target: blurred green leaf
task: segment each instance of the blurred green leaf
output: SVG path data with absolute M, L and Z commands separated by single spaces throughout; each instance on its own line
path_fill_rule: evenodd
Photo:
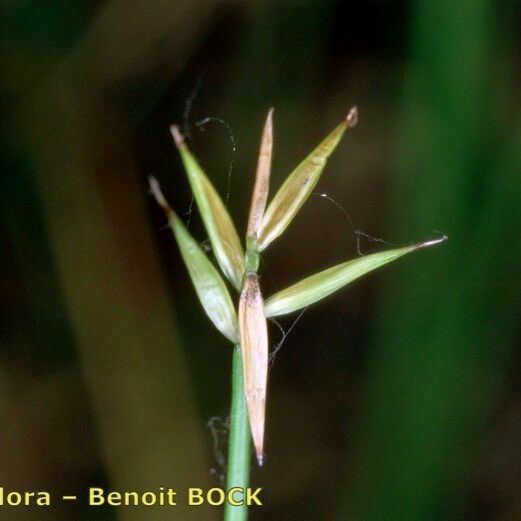
M 367 365 L 367 412 L 360 434 L 360 450 L 364 451 L 355 481 L 348 484 L 349 509 L 340 516 L 360 521 L 382 518 L 391 521 L 433 521 L 477 517 L 474 477 L 479 467 L 475 451 L 482 441 L 481 427 L 490 421 L 487 409 L 494 397 L 490 392 L 504 352 L 509 322 L 499 325 L 498 318 L 515 307 L 503 297 L 515 287 L 518 277 L 512 275 L 513 247 L 504 256 L 506 232 L 513 223 L 500 213 L 486 216 L 494 235 L 483 239 L 483 210 L 494 198 L 494 186 L 503 173 L 493 163 L 498 146 L 495 140 L 507 141 L 505 117 L 495 115 L 502 93 L 492 87 L 491 79 L 510 77 L 495 46 L 503 34 L 494 34 L 498 10 L 490 0 L 466 0 L 459 2 L 435 2 L 420 0 L 414 3 L 410 20 L 410 45 L 399 112 L 398 139 L 389 185 L 389 212 L 385 217 L 391 235 L 397 237 L 435 227 L 451 233 L 452 247 L 412 265 L 408 271 L 396 270 L 377 300 L 373 341 Z M 509 26 L 501 26 L 501 32 L 510 36 Z M 509 199 L 502 197 L 503 209 L 508 209 Z M 515 193 L 513 182 L 507 192 Z

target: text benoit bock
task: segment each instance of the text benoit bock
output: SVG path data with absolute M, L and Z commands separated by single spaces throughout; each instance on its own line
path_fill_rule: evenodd
M 219 506 L 225 503 L 235 506 L 247 505 L 252 506 L 261 506 L 262 502 L 260 496 L 262 488 L 246 488 L 236 487 L 225 489 L 216 487 L 207 489 L 192 487 L 181 493 L 173 488 L 161 487 L 154 491 L 139 492 L 135 491 L 113 491 L 98 487 L 90 487 L 85 495 L 55 495 L 48 491 L 26 491 L 12 490 L 0 485 L 0 507 L 21 507 L 28 506 L 47 507 L 52 505 L 54 501 L 65 502 L 72 502 L 77 501 L 82 503 L 86 500 L 88 505 L 94 507 L 107 506 L 169 506 L 174 507 L 180 504 L 192 506 L 201 506 L 206 505 Z

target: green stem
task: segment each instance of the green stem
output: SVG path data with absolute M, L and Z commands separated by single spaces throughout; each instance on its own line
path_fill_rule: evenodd
M 243 387 L 243 373 L 240 346 L 236 345 L 234 349 L 232 371 L 232 395 L 230 419 L 230 431 L 228 453 L 226 488 L 239 487 L 245 490 L 249 484 L 249 477 L 251 453 L 250 444 L 250 434 L 246 404 Z M 224 521 L 243 521 L 247 519 L 247 505 L 233 506 L 226 501 L 224 511 Z M 241 499 L 241 494 L 236 494 L 237 500 Z

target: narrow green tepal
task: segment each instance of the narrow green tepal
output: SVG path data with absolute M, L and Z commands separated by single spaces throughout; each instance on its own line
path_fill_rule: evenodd
M 357 107 L 352 107 L 347 116 L 297 167 L 288 177 L 278 191 L 269 205 L 263 218 L 258 235 L 257 249 L 263 251 L 269 244 L 283 233 L 312 192 L 318 181 L 329 157 L 335 149 L 347 129 L 356 125 L 358 117 Z
M 183 260 L 187 268 L 192 282 L 203 308 L 207 315 L 219 331 L 235 345 L 238 341 L 238 329 L 236 312 L 226 285 L 217 270 L 199 246 L 198 242 L 193 238 L 184 225 L 165 199 L 155 178 L 150 177 L 149 182 L 151 191 L 157 202 L 164 210 L 179 247 Z
M 206 229 L 217 261 L 222 271 L 236 289 L 240 291 L 244 267 L 244 253 L 234 225 L 220 197 L 212 184 L 188 148 L 177 126 L 172 126 L 170 129 L 184 165 L 191 187 L 192 191 Z
M 314 303 L 328 296 L 353 281 L 376 269 L 381 267 L 409 253 L 444 242 L 448 238 L 444 235 L 440 238 L 413 245 L 403 247 L 363 256 L 332 267 L 307 278 L 273 295 L 265 301 L 265 314 L 268 318 L 286 314 L 296 311 Z

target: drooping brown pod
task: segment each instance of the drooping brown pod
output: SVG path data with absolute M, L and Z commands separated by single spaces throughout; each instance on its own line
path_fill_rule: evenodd
M 264 304 L 260 289 L 258 275 L 249 271 L 245 276 L 239 304 L 239 329 L 242 354 L 244 381 L 244 389 L 251 432 L 258 464 L 262 466 L 264 458 L 264 435 L 268 360 L 268 347 L 267 324 L 264 312 Z

